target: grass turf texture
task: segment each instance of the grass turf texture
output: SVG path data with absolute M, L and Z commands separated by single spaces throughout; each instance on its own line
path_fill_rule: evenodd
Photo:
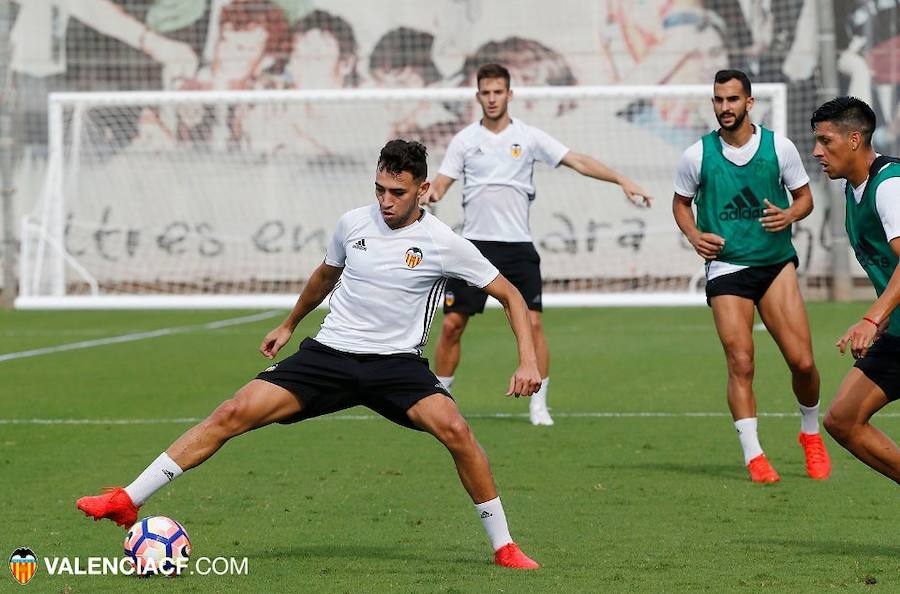
M 288 427 L 272 426 L 232 440 L 218 455 L 163 490 L 142 509 L 143 515 L 169 515 L 184 524 L 192 539 L 195 557 L 248 557 L 249 575 L 140 580 L 123 576 L 49 576 L 42 562 L 28 589 L 39 592 L 251 592 L 274 591 L 330 592 L 747 591 L 900 590 L 900 567 L 892 510 L 897 488 L 826 439 L 835 466 L 830 481 L 806 479 L 797 435 L 800 416 L 760 418 L 761 443 L 783 479 L 778 485 L 751 485 L 728 416 L 682 416 L 689 412 L 726 413 L 724 361 L 708 309 L 549 310 L 544 318 L 553 357 L 550 403 L 558 424 L 550 429 L 529 426 L 526 401 L 502 397 L 515 362 L 515 345 L 501 312 L 494 310 L 473 320 L 468 329 L 454 394 L 491 460 L 515 539 L 545 567 L 540 572 L 517 572 L 491 566 L 489 547 L 472 505 L 459 484 L 449 456 L 434 439 L 378 419 L 322 419 Z M 268 363 L 254 351 L 261 338 L 281 317 L 250 324 L 0 362 L 0 419 L 168 419 L 203 416 Z M 126 484 L 192 423 L 43 425 L 0 423 L 3 508 L 0 512 L 0 555 L 28 545 L 40 557 L 120 556 L 124 531 L 108 522 L 94 524 L 75 510 L 74 499 L 110 484 Z M 235 317 L 247 312 L 0 312 L 0 353 Z M 861 305 L 812 304 L 809 308 L 825 406 L 853 360 L 839 357 L 832 344 L 865 308 Z M 795 412 L 787 370 L 770 336 L 756 332 L 759 412 Z M 301 337 L 316 330 L 318 314 L 300 327 L 284 354 L 293 352 Z M 573 413 L 672 413 L 677 416 L 580 417 Z M 885 415 L 876 425 L 900 438 L 900 419 Z M 0 590 L 19 588 L 8 572 L 2 572 Z

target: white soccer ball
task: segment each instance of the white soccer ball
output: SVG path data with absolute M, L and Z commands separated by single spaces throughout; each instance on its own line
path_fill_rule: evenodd
M 162 516 L 151 516 L 138 521 L 130 528 L 124 542 L 124 553 L 130 559 L 135 570 L 135 574 L 140 576 L 159 575 L 173 576 L 178 575 L 186 568 L 191 552 L 191 545 L 189 537 L 181 524 L 170 518 Z

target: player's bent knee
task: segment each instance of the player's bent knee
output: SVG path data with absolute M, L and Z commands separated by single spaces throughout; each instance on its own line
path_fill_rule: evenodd
M 457 415 L 457 417 L 444 424 L 436 433 L 437 438 L 450 449 L 457 449 L 467 447 L 473 440 L 472 432 L 467 422 L 461 415 Z
M 794 360 L 789 363 L 789 367 L 794 375 L 801 375 L 806 376 L 814 374 L 816 370 L 813 358 L 809 357 L 810 358 L 805 358 Z
M 449 317 L 450 316 L 444 318 L 442 325 L 442 332 L 441 339 L 452 342 L 458 342 L 461 338 L 466 324 L 455 317 L 457 316 Z
M 834 439 L 840 443 L 846 443 L 849 438 L 852 428 L 852 421 L 849 419 L 845 419 L 831 410 L 829 410 L 826 414 L 823 420 L 823 424 L 826 430 Z
M 246 417 L 246 408 L 235 398 L 231 398 L 221 403 L 214 411 L 209 418 L 209 423 L 216 427 L 223 433 L 227 435 L 236 435 L 245 431 L 249 426 L 249 421 Z

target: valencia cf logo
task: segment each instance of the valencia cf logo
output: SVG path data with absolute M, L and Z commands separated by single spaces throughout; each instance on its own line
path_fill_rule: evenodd
M 421 250 L 417 247 L 413 247 L 408 249 L 405 256 L 406 265 L 411 269 L 416 267 L 421 263 L 423 258 L 423 254 Z
M 15 550 L 9 558 L 9 566 L 13 576 L 21 585 L 25 585 L 31 580 L 35 573 L 37 568 L 37 559 L 34 553 L 31 549 L 23 547 Z
M 520 144 L 516 143 L 511 145 L 511 156 L 517 159 L 521 156 L 522 152 L 522 147 Z
M 451 291 L 446 291 L 445 294 L 445 306 L 450 307 L 452 307 L 455 302 L 455 296 L 453 292 Z

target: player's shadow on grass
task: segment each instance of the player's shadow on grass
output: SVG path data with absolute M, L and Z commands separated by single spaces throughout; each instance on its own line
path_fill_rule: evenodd
M 768 538 L 748 538 L 747 542 L 759 545 L 769 550 L 779 547 L 786 549 L 790 549 L 792 554 L 829 555 L 845 557 L 850 556 L 868 558 L 876 556 L 881 556 L 896 559 L 900 554 L 900 546 L 888 544 L 850 542 L 843 540 L 818 540 L 814 538 L 791 540 Z
M 623 464 L 589 464 L 587 468 L 597 468 L 618 471 L 635 470 L 681 474 L 714 478 L 738 479 L 742 481 L 748 480 L 747 471 L 738 465 L 730 464 L 692 464 L 665 462 L 657 463 Z
M 365 559 L 431 563 L 437 562 L 463 563 L 484 564 L 484 560 L 474 559 L 451 549 L 435 554 L 433 548 L 428 555 L 415 553 L 411 545 L 407 547 L 399 546 L 328 544 L 310 544 L 282 548 L 255 553 L 252 558 L 263 559 L 308 559 L 312 558 L 325 559 Z

